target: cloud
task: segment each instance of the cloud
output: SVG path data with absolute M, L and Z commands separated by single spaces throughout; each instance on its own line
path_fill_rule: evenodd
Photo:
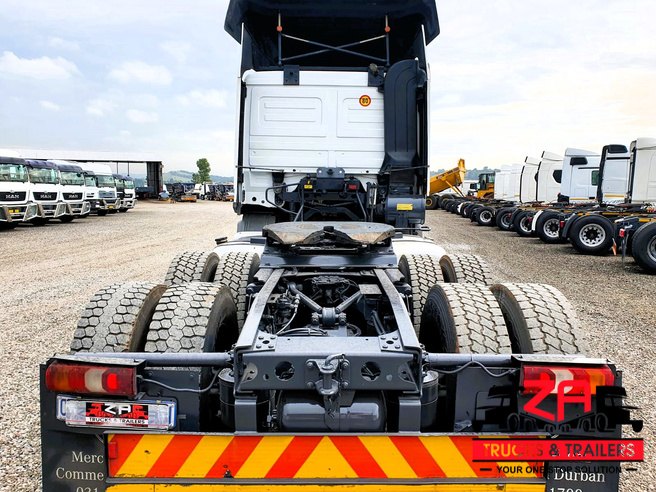
M 52 111 L 58 111 L 62 108 L 59 105 L 53 102 L 45 100 L 41 100 L 40 103 L 41 107 L 47 110 Z
M 64 80 L 68 79 L 79 72 L 75 64 L 61 57 L 53 58 L 44 56 L 39 58 L 30 59 L 26 58 L 21 58 L 10 51 L 4 51 L 0 59 L 0 73 L 2 73 L 41 80 Z
M 71 51 L 79 51 L 80 47 L 78 43 L 57 37 L 50 37 L 48 43 L 48 45 L 53 48 L 66 50 Z
M 87 113 L 94 116 L 103 117 L 115 110 L 116 104 L 111 101 L 104 99 L 99 98 L 91 100 L 87 103 L 86 110 Z
M 131 109 L 126 111 L 126 115 L 129 120 L 135 123 L 140 124 L 153 123 L 159 120 L 158 114 L 154 112 L 148 112 L 135 109 Z
M 186 42 L 172 41 L 167 41 L 160 44 L 160 48 L 174 58 L 178 63 L 182 64 L 187 61 L 188 55 L 192 48 L 190 44 Z
M 133 61 L 129 62 L 125 62 L 117 68 L 110 71 L 109 78 L 125 84 L 132 82 L 136 82 L 157 85 L 168 85 L 172 82 L 172 77 L 169 71 L 166 67 L 159 65 L 150 65 L 144 62 L 138 61 Z
M 211 90 L 193 90 L 186 94 L 177 97 L 178 102 L 186 106 L 194 104 L 202 106 L 220 108 L 225 108 L 226 106 L 228 95 L 227 91 Z

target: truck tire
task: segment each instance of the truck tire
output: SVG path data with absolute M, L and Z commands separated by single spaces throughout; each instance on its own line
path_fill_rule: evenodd
M 512 347 L 512 353 L 561 354 L 583 354 L 586 348 L 581 332 L 578 327 L 578 320 L 574 309 L 565 296 L 558 290 L 550 285 L 534 284 L 505 283 L 492 285 L 490 288 L 498 302 L 505 320 Z
M 75 220 L 75 216 L 70 215 L 66 215 L 59 217 L 59 219 L 62 223 L 69 223 Z
M 162 297 L 155 310 L 149 327 L 145 348 L 145 352 L 166 353 L 203 353 L 228 351 L 238 339 L 239 331 L 236 315 L 237 309 L 229 288 L 215 283 L 194 282 L 169 287 Z M 200 395 L 198 409 L 201 430 L 215 429 L 219 426 L 217 416 L 219 406 L 217 397 L 207 390 Z M 203 367 L 200 372 L 199 389 L 209 388 L 219 374 L 209 367 Z
M 108 212 L 107 210 L 97 210 L 98 217 L 99 216 L 106 216 Z
M 524 237 L 528 237 L 532 236 L 531 221 L 531 214 L 527 211 L 522 211 L 517 213 L 513 219 L 513 228 L 518 235 Z
M 253 280 L 255 275 L 259 269 L 260 259 L 258 253 L 244 252 L 230 252 L 223 256 L 220 260 L 216 271 L 215 282 L 229 287 L 237 307 L 237 318 L 240 331 L 246 318 L 246 303 L 247 299 L 246 294 L 246 288 Z
M 437 195 L 428 195 L 426 198 L 426 209 L 429 210 L 433 210 L 437 208 L 438 203 L 438 199 Z
M 470 283 L 487 285 L 492 284 L 488 265 L 480 256 L 468 254 L 448 254 L 442 256 L 439 261 L 440 266 L 445 283 Z
M 460 211 L 460 215 L 464 218 L 469 218 L 473 209 L 473 207 L 477 204 L 473 203 L 464 203 Z
M 422 312 L 419 336 L 419 341 L 424 344 L 427 352 L 449 353 L 492 354 L 510 353 L 511 345 L 502 312 L 494 296 L 487 286 L 471 284 L 436 284 L 429 292 Z
M 495 222 L 498 228 L 503 231 L 508 231 L 512 230 L 513 225 L 511 219 L 514 208 L 510 207 L 504 207 L 497 211 L 495 219 Z
M 216 273 L 219 262 L 219 258 L 217 254 L 213 252 L 201 251 L 186 251 L 175 256 L 171 263 L 165 276 L 164 282 L 168 285 L 182 284 L 192 282 L 213 282 L 215 278 Z
M 536 222 L 535 229 L 536 235 L 544 242 L 550 244 L 561 243 L 566 242 L 566 239 L 560 237 L 560 223 L 561 219 L 559 214 L 555 212 L 543 212 L 538 218 Z
M 165 291 L 155 309 L 149 327 L 144 348 L 145 352 L 172 352 L 176 353 L 228 351 L 236 341 L 238 336 L 238 329 L 236 319 L 236 306 L 229 288 L 215 283 L 194 282 L 181 285 L 173 285 Z
M 85 308 L 78 322 L 71 345 L 71 352 L 142 352 L 146 341 L 146 334 L 154 311 L 166 289 L 166 285 L 144 282 L 131 282 L 133 283 L 115 284 L 101 290 L 95 294 Z
M 656 273 L 656 222 L 647 223 L 638 228 L 633 235 L 632 248 L 632 252 L 634 259 L 639 266 L 646 271 L 652 273 Z
M 568 234 L 574 248 L 582 254 L 601 255 L 608 253 L 613 244 L 614 238 L 614 227 L 610 220 L 600 215 L 589 215 L 580 218 L 573 224 Z
M 494 209 L 490 207 L 482 207 L 478 212 L 476 219 L 477 223 L 482 226 L 493 226 L 495 217 Z
M 431 288 L 436 284 L 444 281 L 442 270 L 439 257 L 428 254 L 415 254 L 411 255 L 402 255 L 397 266 L 412 290 L 412 298 L 410 315 L 415 331 L 418 336 L 420 326 L 422 313 L 426 299 Z

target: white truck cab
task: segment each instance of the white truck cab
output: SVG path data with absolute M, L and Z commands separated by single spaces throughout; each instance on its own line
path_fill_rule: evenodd
M 563 160 L 561 185 L 558 197 L 558 202 L 571 203 L 582 203 L 595 202 L 599 180 L 601 158 L 599 154 L 588 150 L 573 148 L 566 148 Z
M 117 196 L 120 202 L 119 212 L 123 213 L 135 207 L 137 201 L 134 183 L 133 179 L 129 176 L 114 174 L 117 191 Z
M 631 168 L 631 152 L 623 145 L 607 145 L 603 147 L 600 162 L 600 167 L 598 179 L 600 180 L 597 190 L 597 201 L 601 203 L 612 204 L 630 203 L 629 191 Z
M 500 170 L 495 173 L 495 177 L 494 200 L 506 200 L 505 195 L 508 185 L 510 169 L 510 165 L 501 166 Z
M 89 178 L 93 176 L 96 188 L 87 187 L 93 191 L 87 191 L 87 197 L 90 201 L 91 207 L 91 211 L 103 216 L 109 213 L 116 213 L 121 206 L 117 193 L 116 185 L 112 170 L 109 165 L 100 163 L 83 162 L 78 164 L 85 171 L 85 175 Z M 88 194 L 93 194 L 93 197 L 89 197 Z
M 62 199 L 59 173 L 56 165 L 52 162 L 41 160 L 25 160 L 31 185 L 30 190 L 31 199 L 38 204 L 39 210 L 39 216 L 32 219 L 31 223 L 35 225 L 43 225 L 53 218 L 59 218 L 66 213 L 66 206 Z
M 563 156 L 551 152 L 543 151 L 538 168 L 536 178 L 536 201 L 549 203 L 557 201 L 558 195 L 561 189 L 563 161 Z
M 62 197 L 63 202 L 66 204 L 66 213 L 59 218 L 63 222 L 71 222 L 77 217 L 87 216 L 90 211 L 90 202 L 84 198 L 87 192 L 85 184 L 85 176 L 81 167 L 71 162 L 58 160 L 53 160 L 49 161 L 55 164 L 59 172 Z
M 39 207 L 32 199 L 30 191 L 31 185 L 29 180 L 27 167 L 25 162 L 22 158 L 7 156 L 0 156 L 0 226 L 4 228 L 14 228 L 21 222 L 26 222 L 39 217 Z
M 631 157 L 630 160 L 630 171 L 627 201 L 636 204 L 652 204 L 656 203 L 656 139 L 652 138 L 639 138 L 631 143 L 630 148 Z
M 537 175 L 541 160 L 527 156 L 520 172 L 518 195 L 515 201 L 519 201 L 521 203 L 529 203 L 535 201 L 536 197 L 537 179 Z

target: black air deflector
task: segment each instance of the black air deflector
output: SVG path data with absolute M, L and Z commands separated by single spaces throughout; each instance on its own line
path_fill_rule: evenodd
M 394 64 L 389 70 L 385 78 L 384 95 L 384 126 L 385 156 L 381 172 L 385 172 L 410 168 L 418 165 L 418 107 L 417 102 L 418 90 L 426 85 L 427 78 L 425 72 L 420 68 L 415 60 L 407 60 Z

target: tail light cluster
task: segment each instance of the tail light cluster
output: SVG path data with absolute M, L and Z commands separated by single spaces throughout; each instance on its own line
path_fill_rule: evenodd
M 137 367 L 96 365 L 92 364 L 78 364 L 59 361 L 55 361 L 46 368 L 45 381 L 46 387 L 53 392 L 134 397 L 137 393 Z
M 610 367 L 605 365 L 590 367 L 527 365 L 522 365 L 520 376 L 520 385 L 522 394 L 536 394 L 550 387 L 550 394 L 581 395 L 585 393 L 596 395 L 598 386 L 614 386 L 616 377 Z

